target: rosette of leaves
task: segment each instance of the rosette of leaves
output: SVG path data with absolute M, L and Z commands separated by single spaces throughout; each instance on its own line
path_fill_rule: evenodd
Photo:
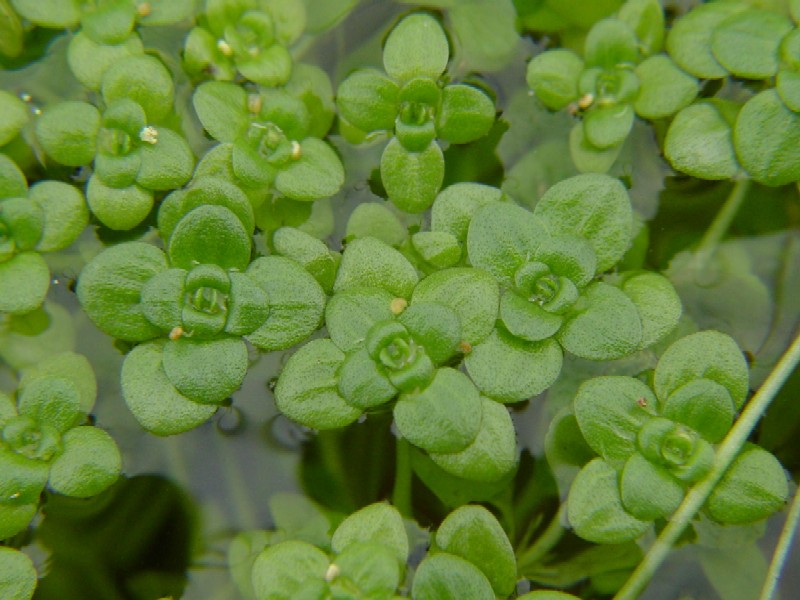
M 670 125 L 664 144 L 664 153 L 675 169 L 703 179 L 728 179 L 745 172 L 755 181 L 772 187 L 800 180 L 800 157 L 795 150 L 800 140 L 800 30 L 796 8 L 791 21 L 785 14 L 742 2 L 726 2 L 699 5 L 677 20 L 666 39 L 667 51 L 677 64 L 696 77 L 713 80 L 733 80 L 741 82 L 754 91 L 737 97 L 725 93 L 731 86 L 723 86 L 716 96 L 696 102 L 680 111 Z
M 531 212 L 512 203 L 502 202 L 449 204 L 440 211 L 439 222 L 469 223 L 466 242 L 470 264 L 491 274 L 500 285 L 498 319 L 492 334 L 473 347 L 464 361 L 469 374 L 482 393 L 504 402 L 515 402 L 536 395 L 550 387 L 560 373 L 564 351 L 589 360 L 611 360 L 625 357 L 657 341 L 676 325 L 681 313 L 680 299 L 667 279 L 655 273 L 630 274 L 617 283 L 597 280 L 598 275 L 614 266 L 624 255 L 632 240 L 632 211 L 627 193 L 618 180 L 604 175 L 586 174 L 567 179 L 551 187 Z
M 43 27 L 59 29 L 74 29 L 78 27 L 96 43 L 107 45 L 114 45 L 125 41 L 137 25 L 150 26 L 163 26 L 177 23 L 193 16 L 196 3 L 192 0 L 11 0 L 14 9 L 23 17 L 34 24 Z
M 0 493 L 0 539 L 9 538 L 25 528 L 38 510 L 39 496 L 46 487 L 53 492 L 77 498 L 86 498 L 100 493 L 116 481 L 121 471 L 121 457 L 114 440 L 102 429 L 84 424 L 96 398 L 96 381 L 90 365 L 83 356 L 70 352 L 57 355 L 22 371 L 19 386 L 14 395 L 0 394 Z
M 449 59 L 449 48 L 446 35 L 436 19 L 426 14 L 413 14 L 401 20 L 389 34 L 383 50 L 384 73 L 374 69 L 358 69 L 339 84 L 336 101 L 344 131 L 351 130 L 353 140 L 362 137 L 364 133 L 386 131 L 392 136 L 382 154 L 380 168 L 382 182 L 390 200 L 402 210 L 413 213 L 422 212 L 430 207 L 443 182 L 444 174 L 444 158 L 439 141 L 460 144 L 471 142 L 487 134 L 495 120 L 494 103 L 480 88 L 465 84 L 444 84 L 443 76 Z M 352 132 L 352 127 L 363 133 Z
M 633 377 L 607 376 L 592 379 L 581 385 L 574 400 L 574 418 L 587 445 L 599 456 L 584 464 L 572 483 L 567 501 L 567 517 L 576 534 L 595 543 L 618 543 L 639 537 L 654 521 L 668 518 L 682 501 L 688 489 L 711 471 L 715 457 L 715 447 L 727 434 L 748 393 L 748 367 L 742 353 L 731 337 L 715 331 L 704 331 L 687 336 L 672 344 L 657 362 L 652 387 Z M 788 495 L 787 480 L 781 465 L 771 453 L 748 442 L 713 491 L 701 511 L 716 522 L 722 524 L 744 524 L 764 519 L 782 507 Z
M 158 59 L 145 55 L 134 55 L 117 62 L 104 73 L 101 87 L 105 110 L 101 113 L 94 105 L 81 101 L 65 101 L 47 107 L 36 123 L 37 138 L 48 155 L 58 163 L 69 166 L 94 166 L 87 185 L 86 194 L 90 209 L 101 222 L 112 229 L 125 230 L 136 226 L 150 213 L 154 202 L 154 192 L 174 189 L 186 183 L 192 175 L 194 157 L 183 135 L 159 124 L 171 112 L 173 100 L 173 83 L 170 74 Z
M 306 20 L 305 3 L 289 0 L 206 0 L 198 25 L 189 32 L 184 45 L 183 59 L 186 72 L 193 76 L 208 75 L 217 80 L 232 81 L 238 75 L 264 86 L 280 86 L 288 81 L 292 72 L 292 58 L 288 48 L 303 34 Z
M 252 220 L 247 229 L 236 213 L 222 204 L 193 205 L 193 195 L 187 195 L 181 208 L 187 212 L 180 218 L 160 215 L 160 221 L 170 224 L 166 252 L 142 242 L 128 242 L 104 250 L 82 270 L 77 287 L 78 298 L 90 319 L 105 333 L 129 342 L 143 342 L 126 355 L 122 371 L 122 389 L 127 405 L 145 429 L 159 435 L 170 435 L 191 429 L 207 420 L 225 399 L 242 384 L 248 365 L 248 351 L 244 340 L 265 351 L 287 348 L 305 339 L 320 326 L 326 298 L 319 284 L 300 264 L 282 256 L 266 256 L 251 262 Z M 212 193 L 214 182 L 205 182 L 204 198 Z
M 580 171 L 605 172 L 612 166 L 633 126 L 635 116 L 650 120 L 667 118 L 691 103 L 699 91 L 698 79 L 684 71 L 666 54 L 660 52 L 664 36 L 664 15 L 658 0 L 630 0 L 621 7 L 618 15 L 598 21 L 587 34 L 582 57 L 568 49 L 548 50 L 534 57 L 528 65 L 526 81 L 545 106 L 552 110 L 560 110 L 568 106 L 581 117 L 581 122 L 575 125 L 570 134 L 570 149 L 573 161 Z
M 344 168 L 335 151 L 323 140 L 332 122 L 333 111 L 329 79 L 318 69 L 303 64 L 307 87 L 295 80 L 281 89 L 264 89 L 251 94 L 240 86 L 225 82 L 206 82 L 197 87 L 193 97 L 193 103 L 200 121 L 211 137 L 222 143 L 211 149 L 197 170 L 227 172 L 237 186 L 247 190 L 261 191 L 259 201 L 275 192 L 292 200 L 307 202 L 330 196 L 338 192 L 344 182 Z
M 440 280 L 417 291 L 417 274 L 410 262 L 398 251 L 371 237 L 351 241 L 344 251 L 324 318 L 330 338 L 313 340 L 290 357 L 280 375 L 275 390 L 276 406 L 288 417 L 310 428 L 325 429 L 342 427 L 358 419 L 364 412 L 382 410 L 390 404 L 400 436 L 424 451 L 444 470 L 467 479 L 497 481 L 516 466 L 517 451 L 513 425 L 506 408 L 482 396 L 467 376 L 453 368 L 472 341 L 490 332 L 496 313 L 496 284 L 487 274 L 465 269 L 444 270 Z M 450 294 L 452 307 L 436 300 L 439 294 Z
M 0 154 L 0 290 L 0 313 L 28 313 L 41 305 L 49 289 L 50 271 L 40 253 L 60 250 L 72 244 L 88 223 L 88 210 L 82 193 L 70 184 L 54 181 L 40 181 L 29 189 L 26 179 L 15 163 L 3 154 Z

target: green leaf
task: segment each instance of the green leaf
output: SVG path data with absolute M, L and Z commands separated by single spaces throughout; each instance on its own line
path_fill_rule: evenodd
M 327 547 L 331 544 L 329 531 L 331 524 L 328 517 L 322 508 L 309 498 L 298 493 L 286 492 L 277 492 L 270 495 L 268 502 L 270 513 L 273 519 L 276 531 L 270 533 L 276 533 L 305 541 L 321 547 Z
M 405 149 L 397 138 L 392 138 L 386 147 L 381 157 L 380 170 L 382 181 L 389 198 L 397 207 L 406 212 L 417 213 L 427 210 L 433 202 L 443 182 L 445 165 L 441 148 L 434 140 L 422 152 L 411 152 Z
M 119 476 L 122 466 L 121 456 L 116 444 L 109 434 L 99 428 L 87 426 L 82 426 L 70 430 L 61 438 L 64 448 L 63 452 L 51 465 L 48 487 L 58 493 L 73 497 L 86 498 L 97 495 L 113 484 Z
M 292 57 L 288 50 L 282 45 L 275 43 L 266 48 L 261 50 L 254 56 L 244 55 L 236 60 L 237 70 L 247 79 L 267 87 L 283 86 L 290 78 L 292 71 Z
M 30 600 L 33 596 L 37 583 L 37 573 L 32 560 L 25 554 L 13 548 L 5 547 L 0 547 L 0 562 L 4 566 L 3 571 L 0 575 L 0 596 L 12 600 Z
M 168 342 L 163 349 L 163 368 L 171 384 L 184 396 L 199 403 L 208 404 L 219 404 L 240 387 L 247 371 L 248 355 L 246 346 L 241 340 L 228 338 L 209 340 L 194 340 L 184 337 L 177 340 Z
M 647 348 L 662 339 L 674 329 L 677 325 L 682 313 L 681 301 L 675 289 L 667 278 L 653 272 L 635 272 L 630 274 L 626 274 L 621 284 L 621 289 L 633 302 L 638 312 L 642 327 L 642 333 L 641 348 Z
M 748 443 L 736 458 L 715 487 L 703 509 L 717 522 L 729 524 L 740 524 L 749 523 L 763 519 L 780 510 L 784 505 L 789 495 L 787 479 L 780 462 L 770 453 L 757 446 Z
M 547 339 L 553 336 L 561 326 L 564 320 L 563 316 L 549 312 L 543 308 L 536 302 L 532 302 L 526 297 L 513 290 L 507 290 L 501 297 L 499 312 L 499 317 L 505 327 L 513 336 L 529 342 L 534 342 Z
M 447 553 L 428 554 L 420 564 L 415 573 L 410 597 L 415 600 L 424 600 L 436 598 L 438 600 L 477 599 L 489 599 L 494 598 L 495 594 L 489 581 L 480 569 L 463 558 Z
M 75 101 L 66 101 L 47 107 L 36 122 L 36 135 L 46 153 L 57 162 L 69 166 L 81 166 L 91 164 L 96 152 L 96 139 L 100 126 L 100 113 L 95 107 L 85 102 Z
M 627 0 L 620 9 L 617 16 L 633 30 L 641 45 L 643 54 L 650 55 L 657 53 L 662 49 L 664 38 L 664 12 L 659 0 Z
M 336 102 L 339 113 L 349 123 L 361 130 L 368 133 L 374 131 L 393 130 L 397 113 L 398 98 L 399 88 L 397 84 L 381 72 L 374 69 L 358 69 L 351 74 L 338 86 Z
M 436 198 L 431 211 L 431 230 L 450 233 L 462 244 L 466 243 L 469 226 L 473 216 L 480 208 L 487 204 L 499 201 L 504 198 L 502 191 L 497 188 L 482 184 L 470 182 L 460 182 L 449 186 L 440 192 Z
M 514 56 L 519 44 L 519 35 L 517 31 L 515 4 L 510 0 L 471 0 L 464 2 L 454 2 L 448 13 L 453 31 L 459 42 L 459 52 L 468 69 L 474 71 L 497 71 L 506 65 Z
M 247 105 L 248 100 L 247 94 L 243 88 L 235 84 L 224 82 L 205 82 L 198 86 L 192 98 L 193 106 L 204 129 L 215 139 L 221 142 L 234 142 L 241 134 L 245 132 L 249 124 Z
M 586 465 L 578 474 L 571 487 L 567 501 L 567 518 L 577 535 L 589 541 L 604 544 L 617 544 L 636 539 L 648 529 L 650 523 L 635 518 L 624 509 L 620 496 L 617 472 L 601 459 L 595 459 Z
M 122 42 L 130 35 L 134 27 L 137 13 L 135 4 L 127 0 L 108 0 L 102 3 L 91 6 L 83 6 L 81 22 L 82 30 L 94 40 L 101 43 L 110 44 L 117 44 Z
M 778 50 L 782 39 L 792 28 L 792 24 L 786 17 L 767 10 L 753 8 L 738 12 L 726 18 L 715 27 L 711 36 L 711 49 L 714 56 L 721 65 L 736 76 L 749 79 L 764 79 L 774 76 L 778 69 Z
M 8 57 L 18 57 L 22 51 L 24 34 L 23 26 L 19 15 L 12 9 L 7 0 L 0 0 L 0 53 Z
M 668 516 L 674 512 L 684 498 L 685 491 L 681 484 L 663 468 L 652 463 L 639 453 L 635 453 L 627 461 L 620 475 L 620 493 L 623 506 L 632 516 L 645 521 L 649 521 Z
M 453 84 L 445 87 L 442 93 L 442 103 L 436 115 L 436 132 L 438 137 L 455 144 L 468 143 L 484 136 L 488 133 L 495 120 L 495 108 L 491 99 L 481 90 L 473 86 L 461 84 Z
M 194 0 L 149 0 L 148 4 L 150 12 L 146 15 L 139 14 L 137 19 L 140 24 L 148 26 L 171 25 L 192 17 L 196 9 Z
M 551 339 L 535 342 L 526 342 L 519 340 L 502 330 L 496 329 L 489 337 L 474 347 L 465 359 L 467 371 L 479 389 L 488 396 L 503 402 L 515 402 L 527 399 L 544 391 L 553 384 L 561 370 L 563 355 L 559 344 Z
M 665 55 L 661 54 L 647 59 L 637 66 L 635 72 L 640 81 L 640 91 L 634 102 L 634 109 L 639 116 L 648 119 L 658 119 L 670 116 L 691 103 L 697 95 L 699 88 L 697 80 L 679 69 L 671 59 Z
M 430 457 L 442 470 L 466 480 L 491 483 L 500 481 L 507 477 L 516 467 L 518 454 L 515 430 L 509 412 L 504 405 L 482 396 L 481 419 L 481 426 L 475 439 L 462 451 L 451 453 L 431 453 Z
M 229 210 L 221 206 L 203 205 L 191 211 L 177 223 L 168 244 L 168 252 L 172 266 L 189 269 L 196 264 L 216 264 L 225 269 L 245 270 L 250 262 L 251 246 L 251 238 L 237 217 Z
M 710 443 L 719 443 L 728 432 L 734 420 L 735 406 L 728 390 L 721 385 L 709 379 L 701 378 L 689 382 L 675 390 L 663 404 L 662 415 L 670 420 L 686 425 L 694 430 Z
M 154 144 L 144 143 L 140 149 L 141 164 L 136 180 L 139 185 L 150 190 L 169 190 L 182 186 L 191 178 L 194 165 L 194 157 L 186 140 L 179 134 L 169 129 L 158 127 L 157 132 L 157 140 Z
M 0 89 L 0 147 L 5 145 L 17 136 L 17 135 L 29 119 L 28 109 L 24 102 L 12 94 Z
M 150 121 L 157 121 L 163 118 L 172 111 L 174 96 L 174 86 L 172 77 L 167 69 L 160 60 L 150 55 L 134 55 L 115 62 L 104 74 L 101 85 L 102 96 L 107 105 L 117 100 L 126 98 L 137 102 L 145 111 Z
M 288 198 L 304 201 L 311 201 L 331 196 L 337 193 L 344 183 L 344 170 L 340 160 L 332 148 L 325 142 L 316 138 L 307 138 L 300 144 L 301 154 L 298 160 L 294 160 L 278 171 L 274 184 L 276 189 Z
M 259 554 L 253 566 L 252 577 L 253 587 L 258 598 L 294 598 L 305 582 L 314 579 L 324 579 L 329 564 L 327 556 L 319 549 L 306 542 L 294 540 L 288 540 L 268 547 Z
M 602 149 L 613 147 L 623 143 L 630 132 L 633 125 L 635 114 L 631 105 L 625 101 L 617 104 L 606 106 L 597 106 L 586 112 L 583 122 L 584 134 L 589 142 L 595 146 Z
M 470 268 L 454 268 L 436 272 L 426 277 L 413 289 L 412 304 L 423 302 L 441 304 L 453 310 L 459 318 L 461 329 L 462 340 L 470 345 L 476 345 L 486 338 L 492 331 L 497 317 L 499 304 L 499 288 L 493 277 L 484 270 Z
M 462 340 L 460 320 L 456 312 L 443 304 L 415 302 L 399 315 L 398 320 L 407 330 L 414 340 L 424 348 L 425 352 L 437 366 L 446 362 L 455 354 L 459 344 Z
M 26 178 L 15 162 L 9 158 L 4 154 L 0 154 L 0 198 L 5 198 L 26 197 L 28 194 L 28 187 Z
M 717 26 L 729 17 L 747 9 L 747 3 L 729 2 L 715 2 L 708 4 L 702 4 L 695 7 L 689 12 L 675 21 L 667 36 L 666 47 L 671 58 L 684 70 L 700 79 L 716 79 L 725 77 L 728 72 L 716 59 L 711 49 L 711 40 Z
M 584 49 L 584 55 L 587 67 L 599 66 L 608 69 L 612 69 L 618 65 L 625 64 L 637 64 L 639 59 L 638 41 L 634 32 L 625 22 L 616 18 L 606 18 L 596 23 L 589 32 L 586 38 Z
M 409 539 L 401 515 L 396 508 L 384 502 L 371 504 L 351 514 L 336 528 L 331 541 L 332 550 L 340 554 L 350 545 L 361 542 L 376 542 L 384 545 L 392 550 L 400 564 L 405 564 L 408 558 L 409 550 Z
M 535 56 L 528 64 L 526 74 L 526 80 L 528 85 L 547 108 L 551 110 L 560 110 L 578 98 L 578 81 L 584 69 L 584 62 L 577 54 L 570 50 L 564 49 L 556 49 L 543 52 Z
M 36 511 L 40 496 L 46 484 L 50 467 L 46 462 L 28 458 L 15 452 L 5 445 L 0 450 L 0 467 L 2 467 L 3 478 L 0 482 L 0 491 L 5 501 L 0 504 L 0 511 L 6 507 L 18 509 L 10 511 L 4 515 L 0 512 L 0 533 L 3 539 L 10 537 L 27 526 Z M 33 505 L 33 510 L 28 509 L 28 505 Z
M 618 262 L 630 246 L 632 238 L 633 216 L 630 199 L 626 190 L 619 180 L 600 174 L 582 174 L 562 181 L 552 186 L 536 204 L 534 215 L 546 221 L 550 233 L 554 235 L 578 235 L 585 238 L 593 245 L 597 259 L 597 272 L 604 272 Z
M 348 218 L 346 229 L 345 240 L 349 241 L 357 238 L 372 237 L 378 239 L 388 245 L 395 247 L 399 246 L 408 236 L 408 230 L 395 213 L 384 203 L 373 202 L 359 203 Z
M 335 278 L 338 264 L 328 247 L 320 240 L 298 229 L 290 227 L 284 227 L 275 231 L 272 240 L 276 253 L 287 257 L 297 262 L 316 279 L 326 292 L 331 292 Z
M 517 269 L 535 255 L 546 232 L 544 225 L 529 211 L 514 204 L 497 202 L 487 205 L 477 211 L 470 223 L 467 241 L 470 262 L 474 266 L 490 272 L 502 284 L 510 283 Z
M 416 271 L 409 261 L 397 250 L 374 238 L 364 238 L 354 240 L 348 244 L 343 253 L 333 290 L 338 292 L 357 287 L 375 287 L 383 289 L 397 297 L 409 299 L 419 279 Z
M 248 341 L 263 350 L 268 351 L 287 348 L 306 339 L 321 326 L 326 299 L 325 293 L 315 279 L 297 263 L 284 257 L 271 256 L 258 258 L 249 266 L 246 274 L 265 291 L 269 299 L 269 314 L 265 322 L 258 329 L 247 335 Z
M 348 353 L 355 349 L 362 347 L 369 331 L 376 322 L 393 319 L 392 303 L 394 299 L 393 295 L 383 289 L 372 287 L 361 288 L 355 287 L 336 293 L 329 302 L 325 310 L 325 320 L 329 336 L 339 349 Z
M 777 73 L 776 88 L 784 104 L 791 110 L 796 113 L 800 112 L 800 72 L 796 71 L 782 70 Z
M 477 436 L 481 421 L 481 402 L 479 392 L 465 374 L 450 368 L 440 368 L 435 373 L 433 380 L 425 389 L 411 393 L 405 393 L 401 395 L 394 408 L 395 423 L 401 435 L 417 446 L 430 452 L 457 452 L 466 448 Z
M 623 144 L 601 149 L 590 143 L 586 138 L 583 123 L 576 123 L 570 131 L 569 142 L 570 154 L 575 165 L 580 173 L 595 173 L 602 174 L 608 172 L 619 156 L 622 149 Z
M 0 297 L 0 312 L 13 313 L 27 313 L 37 308 L 43 303 L 50 284 L 50 273 L 47 265 L 40 255 L 34 252 L 23 252 L 4 262 L 0 263 L 0 289 L 3 289 L 3 293 Z
M 348 547 L 336 557 L 334 564 L 340 571 L 329 584 L 333 594 L 340 592 L 350 595 L 353 585 L 366 598 L 391 598 L 401 582 L 401 563 L 397 561 L 392 549 L 379 542 L 356 542 Z
M 331 80 L 326 71 L 315 65 L 303 63 L 298 63 L 293 66 L 291 79 L 287 83 L 284 88 L 291 96 L 302 101 L 311 117 L 306 134 L 311 137 L 322 138 L 326 136 L 332 125 L 336 112 L 336 108 Z
M 445 552 L 463 558 L 479 568 L 488 579 L 497 595 L 508 596 L 514 589 L 517 578 L 517 567 L 513 549 L 505 532 L 495 516 L 482 506 L 473 505 L 461 507 L 449 514 L 440 525 L 435 536 L 436 546 Z
M 27 382 L 25 386 L 21 386 L 18 392 L 18 404 L 19 414 L 29 416 L 40 424 L 50 425 L 62 433 L 77 425 L 85 415 L 81 414 L 80 395 L 79 390 L 70 379 L 53 376 L 41 376 Z
M 582 433 L 589 446 L 613 466 L 620 468 L 637 449 L 636 443 L 637 435 L 643 424 L 656 414 L 657 407 L 656 399 L 650 388 L 640 381 L 631 377 L 615 376 L 604 376 L 590 379 L 580 386 L 574 400 L 575 417 Z
M 397 82 L 402 83 L 416 77 L 428 77 L 436 79 L 445 71 L 449 57 L 449 48 L 446 36 L 438 22 L 429 15 L 421 13 L 407 16 L 396 25 L 388 36 L 383 51 L 383 63 L 387 74 Z
M 579 301 L 579 308 L 567 315 L 567 320 L 556 335 L 565 350 L 579 357 L 594 360 L 614 360 L 630 355 L 642 346 L 643 330 L 637 307 L 630 298 L 619 289 L 602 282 L 595 282 L 585 289 Z
M 368 410 L 379 406 L 391 400 L 398 394 L 398 390 L 388 379 L 383 369 L 379 369 L 377 362 L 370 356 L 365 347 L 348 354 L 338 373 L 338 390 L 349 404 L 362 410 Z
M 737 158 L 734 152 L 732 128 L 714 104 L 707 102 L 699 102 L 680 111 L 673 120 L 667 132 L 664 144 L 664 153 L 673 168 L 693 176 L 704 179 L 719 180 L 732 178 L 739 170 Z
M 81 272 L 77 287 L 77 295 L 82 307 L 92 321 L 107 334 L 127 341 L 142 341 L 161 335 L 160 329 L 152 325 L 143 315 L 140 296 L 143 285 L 156 274 L 167 269 L 166 258 L 161 250 L 151 245 L 138 242 L 131 242 L 108 248 L 87 264 Z
M 305 426 L 320 429 L 330 429 L 342 427 L 353 422 L 361 415 L 362 411 L 348 404 L 337 390 L 337 373 L 346 356 L 329 339 L 318 339 L 310 342 L 291 355 L 280 375 L 274 392 L 276 404 L 279 410 L 289 418 Z
M 106 185 L 96 173 L 90 177 L 87 189 L 87 203 L 93 214 L 105 225 L 111 229 L 122 231 L 132 229 L 141 223 L 151 211 L 154 203 L 153 193 L 135 184 L 125 187 L 119 188 Z
M 43 359 L 32 366 L 22 369 L 18 387 L 23 388 L 30 382 L 40 377 L 55 377 L 69 380 L 78 392 L 78 399 L 81 412 L 86 413 L 91 412 L 97 393 L 97 384 L 93 370 L 89 362 L 84 356 L 71 352 L 65 352 Z
M 208 420 L 217 411 L 218 405 L 197 403 L 180 394 L 167 377 L 162 364 L 164 342 L 152 342 L 137 346 L 127 355 L 123 363 L 121 375 L 121 384 L 124 399 L 128 407 L 142 427 L 154 435 L 165 436 L 177 434 L 194 428 Z
M 72 244 L 82 232 L 88 223 L 89 213 L 83 194 L 73 186 L 57 181 L 40 181 L 31 187 L 28 198 L 42 208 L 44 215 L 44 227 L 42 235 L 37 244 L 36 249 L 41 252 L 48 252 L 63 249 Z
M 796 151 L 800 141 L 800 114 L 791 111 L 781 100 L 776 90 L 770 89 L 757 94 L 745 104 L 739 114 L 734 131 L 734 144 L 738 158 L 743 166 L 755 181 L 766 185 L 777 186 L 800 180 L 800 156 Z
M 75 0 L 11 0 L 13 7 L 20 15 L 34 23 L 41 26 L 60 29 L 66 27 L 72 27 L 79 24 L 81 17 L 80 4 Z
M 743 405 L 749 389 L 748 381 L 749 377 L 748 368 L 743 354 L 732 337 L 716 331 L 703 331 L 686 336 L 673 343 L 660 358 L 654 374 L 654 391 L 662 403 L 685 384 L 694 380 L 703 378 L 716 382 L 728 390 L 737 410 Z

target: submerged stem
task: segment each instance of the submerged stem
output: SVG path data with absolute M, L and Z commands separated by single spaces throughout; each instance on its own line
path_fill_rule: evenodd
M 693 264 L 697 271 L 704 270 L 726 233 L 745 198 L 750 187 L 751 179 L 743 178 L 736 181 L 730 194 L 702 238 L 698 247 L 694 253 Z
M 758 600 L 771 600 L 774 596 L 781 572 L 788 557 L 789 552 L 800 521 L 800 486 L 796 491 L 785 523 L 778 540 L 770 566 L 760 595 Z
M 551 550 L 556 546 L 566 532 L 563 522 L 565 508 L 566 504 L 562 504 L 559 509 L 551 520 L 547 527 L 531 546 L 524 551 L 518 558 L 518 572 L 524 576 L 528 568 L 536 564 Z
M 404 517 L 412 517 L 411 487 L 412 475 L 410 451 L 409 442 L 398 435 L 396 443 L 396 464 L 395 481 L 392 496 L 392 503 Z
M 634 600 L 651 579 L 678 538 L 704 504 L 721 478 L 739 452 L 757 423 L 785 381 L 800 361 L 800 335 L 798 335 L 779 361 L 757 393 L 753 396 L 734 425 L 717 450 L 714 465 L 709 474 L 689 491 L 683 501 L 635 571 L 615 596 L 615 600 Z

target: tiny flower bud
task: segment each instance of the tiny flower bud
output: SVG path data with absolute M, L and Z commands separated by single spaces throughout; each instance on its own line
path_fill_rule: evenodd
M 472 351 L 472 347 L 470 343 L 466 341 L 462 340 L 459 344 L 459 348 L 460 350 L 463 354 L 467 354 L 471 352 Z
M 577 103 L 579 108 L 582 110 L 586 110 L 593 104 L 595 99 L 593 94 L 586 94 L 579 99 Z
M 233 55 L 233 50 L 229 44 L 225 40 L 221 39 L 217 41 L 217 46 L 220 51 L 224 55 L 229 57 Z
M 179 339 L 184 335 L 184 331 L 182 327 L 176 326 L 170 331 L 169 336 L 169 340 L 175 341 Z
M 392 300 L 390 306 L 391 311 L 394 315 L 398 315 L 402 313 L 408 306 L 408 302 L 404 298 L 398 297 Z
M 152 12 L 152 5 L 148 2 L 144 2 L 139 4 L 137 8 L 137 14 L 141 17 L 145 17 L 149 16 Z
M 258 94 L 249 94 L 247 101 L 247 105 L 248 111 L 255 114 L 260 113 L 263 103 L 262 97 Z
M 151 126 L 146 126 L 140 131 L 139 136 L 140 140 L 146 143 L 153 145 L 157 144 L 158 138 L 158 130 Z
M 298 160 L 302 157 L 302 152 L 300 144 L 296 141 L 291 141 L 291 158 L 294 160 Z
M 328 568 L 325 575 L 325 579 L 327 582 L 331 582 L 338 577 L 340 573 L 340 569 L 336 564 L 332 563 Z

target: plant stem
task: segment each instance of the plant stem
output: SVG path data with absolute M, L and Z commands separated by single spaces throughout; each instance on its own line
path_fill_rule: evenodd
M 396 443 L 396 464 L 395 481 L 392 496 L 392 503 L 404 517 L 412 517 L 411 485 L 412 479 L 412 474 L 409 443 L 402 437 L 398 436 Z
M 518 558 L 518 571 L 521 575 L 525 575 L 529 567 L 538 563 L 561 539 L 566 531 L 562 523 L 563 515 L 565 508 L 565 504 L 562 504 L 559 509 L 551 520 L 547 527 L 531 546 L 524 551 Z
M 260 527 L 257 512 L 249 492 L 250 488 L 246 483 L 241 468 L 241 463 L 234 454 L 228 440 L 223 439 L 223 435 L 213 432 L 212 436 L 216 450 L 220 459 L 227 490 L 232 499 L 237 519 L 237 524 L 240 529 L 252 530 Z
M 717 450 L 713 467 L 710 473 L 689 491 L 681 504 L 631 576 L 615 597 L 615 600 L 634 600 L 648 583 L 678 538 L 704 504 L 716 485 L 739 452 L 757 423 L 785 381 L 800 361 L 800 335 L 798 335 L 779 361 L 759 390 L 752 398 Z
M 698 247 L 694 253 L 693 265 L 697 271 L 703 271 L 706 267 L 729 228 L 734 218 L 745 198 L 751 182 L 747 177 L 737 180 L 729 196 L 705 233 Z
M 772 600 L 775 593 L 780 574 L 787 559 L 792 543 L 800 522 L 800 486 L 795 493 L 786 521 L 779 537 L 767 575 L 758 600 Z

